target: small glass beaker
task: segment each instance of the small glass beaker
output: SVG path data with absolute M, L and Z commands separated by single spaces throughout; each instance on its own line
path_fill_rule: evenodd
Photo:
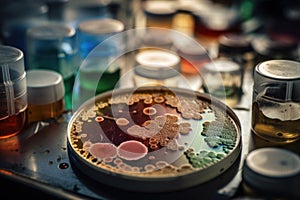
M 0 45 L 0 109 L 0 138 L 7 138 L 16 135 L 22 131 L 27 121 L 26 112 L 28 104 L 27 101 L 26 76 L 26 73 L 24 67 L 24 57 L 22 51 L 14 47 L 4 45 Z
M 237 63 L 231 60 L 227 59 L 223 59 L 219 58 L 220 59 L 215 59 L 210 62 L 206 63 L 202 68 L 200 72 L 201 75 L 204 80 L 203 89 L 206 92 L 218 98 L 229 106 L 232 107 L 239 103 L 242 91 L 242 85 L 243 79 L 242 72 L 242 67 Z
M 136 87 L 149 86 L 160 86 L 173 87 L 177 87 L 180 75 L 180 57 L 176 54 L 166 50 L 156 49 L 149 49 L 138 53 L 135 58 L 136 62 L 136 66 L 134 68 L 134 81 Z
M 199 74 L 201 69 L 204 65 L 205 64 L 211 62 L 211 60 L 206 49 L 198 43 L 193 41 L 193 42 L 188 41 L 186 42 L 181 42 L 183 41 L 176 43 L 175 46 L 177 50 L 177 52 L 181 59 L 181 69 L 182 73 L 192 75 L 197 75 Z
M 142 8 L 146 17 L 146 27 L 150 27 L 163 28 L 170 29 L 172 28 L 172 24 L 173 18 L 175 14 L 177 11 L 175 2 L 169 1 L 147 1 L 143 3 Z
M 252 129 L 255 134 L 268 141 L 276 143 L 289 143 L 300 139 L 300 83 L 300 63 L 292 60 L 269 60 L 258 64 L 255 68 L 252 105 Z
M 79 51 L 80 61 L 80 68 L 77 74 L 77 78 L 74 85 L 75 89 L 73 105 L 76 107 L 88 99 L 93 97 L 97 94 L 111 90 L 118 86 L 118 84 L 121 74 L 123 58 L 118 58 L 118 56 L 125 47 L 124 35 L 120 33 L 123 32 L 125 28 L 124 23 L 118 20 L 110 18 L 104 18 L 102 19 L 96 19 L 86 20 L 79 23 L 78 28 Z

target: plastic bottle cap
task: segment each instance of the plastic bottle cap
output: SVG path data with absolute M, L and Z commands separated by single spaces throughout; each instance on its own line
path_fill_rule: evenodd
M 175 2 L 169 1 L 148 1 L 144 3 L 143 7 L 144 11 L 148 14 L 155 15 L 169 15 L 173 14 L 177 11 L 176 6 L 177 5 L 173 3 Z
M 82 32 L 95 35 L 99 35 L 112 34 L 120 32 L 124 30 L 124 25 L 121 21 L 113 19 L 92 19 L 94 20 L 89 20 L 81 22 L 79 25 L 79 30 Z
M 42 25 L 34 27 L 28 29 L 27 33 L 28 37 L 30 37 L 34 38 L 38 40 L 57 40 L 65 38 L 73 37 L 76 33 L 76 30 L 72 27 L 67 25 L 57 24 L 48 24 L 46 25 Z
M 300 62 L 298 62 L 290 60 L 269 60 L 257 65 L 257 71 L 264 76 L 275 79 L 284 80 L 299 80 L 300 78 Z
M 246 160 L 247 166 L 252 170 L 257 173 L 265 176 L 274 177 L 286 177 L 295 175 L 299 173 L 300 171 L 300 160 L 299 156 L 289 151 L 283 149 L 271 148 L 262 148 L 264 149 L 259 149 L 254 151 L 250 153 Z
M 269 60 L 260 63 L 255 67 L 254 82 L 254 87 L 257 94 L 264 92 L 268 94 L 270 97 L 285 101 L 285 102 L 289 101 L 300 102 L 300 62 L 295 61 L 291 60 Z
M 264 148 L 256 149 L 249 153 L 245 161 L 242 174 L 244 182 L 250 186 L 258 191 L 263 192 L 274 195 L 293 196 L 300 196 L 299 190 L 300 172 L 300 160 L 299 155 L 291 151 L 279 148 L 271 147 L 266 147 Z
M 49 104 L 59 100 L 63 98 L 64 96 L 64 85 L 62 77 L 60 74 L 54 71 L 48 70 L 28 70 L 26 75 L 27 77 L 27 88 L 28 100 L 28 104 L 38 105 Z

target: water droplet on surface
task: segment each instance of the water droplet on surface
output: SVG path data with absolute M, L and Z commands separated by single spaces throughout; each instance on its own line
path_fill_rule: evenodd
M 67 163 L 60 163 L 58 167 L 61 169 L 67 169 L 69 166 L 69 164 Z

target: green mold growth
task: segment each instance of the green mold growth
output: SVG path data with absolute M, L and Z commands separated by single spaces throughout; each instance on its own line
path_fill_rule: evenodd
M 204 140 L 208 145 L 209 147 L 213 148 L 217 148 L 222 147 L 222 149 L 224 153 L 228 153 L 235 147 L 236 139 L 236 128 L 232 121 L 232 119 L 225 117 L 219 114 L 216 114 L 216 120 L 211 122 L 204 122 L 203 125 L 203 130 L 200 134 L 205 137 Z
M 185 151 L 185 155 L 187 158 L 190 164 L 195 168 L 204 168 L 209 166 L 217 162 L 225 157 L 225 154 L 221 152 L 215 153 L 217 152 L 203 150 L 199 152 L 195 152 L 193 148 L 190 148 Z

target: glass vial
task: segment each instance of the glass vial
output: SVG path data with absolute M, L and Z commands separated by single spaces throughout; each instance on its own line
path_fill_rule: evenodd
M 200 72 L 204 82 L 203 85 L 203 90 L 207 93 L 209 93 L 214 96 L 218 98 L 229 106 L 231 107 L 235 105 L 239 102 L 241 95 L 242 87 L 242 80 L 243 76 L 242 75 L 243 71 L 241 66 L 237 63 L 231 60 L 227 59 L 216 59 L 211 62 L 205 64 L 202 68 Z
M 68 110 L 72 109 L 72 98 L 73 86 L 76 72 L 78 68 L 78 53 L 77 38 L 75 29 L 70 26 L 62 24 L 57 24 L 48 24 L 37 26 L 31 28 L 27 30 L 26 52 L 26 64 L 27 70 L 40 69 L 44 69 L 56 71 L 62 75 L 64 81 L 65 91 L 65 109 Z
M 27 119 L 26 114 L 27 109 L 28 105 L 27 101 L 26 74 L 24 64 L 24 57 L 22 51 L 14 47 L 4 45 L 0 45 L 0 110 L 0 138 L 7 138 L 19 134 L 25 127 Z
M 78 29 L 79 49 L 79 53 L 81 65 L 77 76 L 79 81 L 74 85 L 76 92 L 76 98 L 74 102 L 78 106 L 86 100 L 95 96 L 96 95 L 118 87 L 118 83 L 121 75 L 122 58 L 117 59 L 119 54 L 125 47 L 124 35 L 120 34 L 125 28 L 124 23 L 118 20 L 109 18 L 104 18 L 102 19 L 95 19 L 83 21 L 79 24 Z
M 176 5 L 171 1 L 162 0 L 164 1 L 147 1 L 143 3 L 142 8 L 146 17 L 146 27 L 150 27 L 163 28 L 171 29 L 172 27 L 173 18 L 176 12 L 177 12 Z
M 28 102 L 28 123 L 40 121 L 45 121 L 49 120 L 56 119 L 63 114 L 64 110 L 64 85 L 62 76 L 58 73 L 54 71 L 48 70 L 27 70 L 27 80 Z
M 244 70 L 249 69 L 250 69 L 252 74 L 253 67 L 255 62 L 256 55 L 253 48 L 251 43 L 252 39 L 248 36 L 243 34 L 235 33 L 228 33 L 221 35 L 218 39 L 218 57 L 230 58 L 231 59 L 241 65 Z
M 152 49 L 150 50 L 145 50 L 137 54 L 135 58 L 136 62 L 136 66 L 134 68 L 134 81 L 136 87 L 149 86 L 160 86 L 173 87 L 177 87 L 180 73 L 180 57 L 176 54 L 169 52 L 171 51 L 161 50 L 157 49 L 157 50 Z
M 287 60 L 270 60 L 260 63 L 255 67 L 252 106 L 252 130 L 256 135 L 265 140 L 276 143 L 289 143 L 300 139 L 300 94 L 300 63 L 295 61 Z
M 204 65 L 205 64 L 211 62 L 211 60 L 206 49 L 198 43 L 193 41 L 189 41 L 185 42 L 180 41 L 180 42 L 175 43 L 175 47 L 179 56 L 180 56 L 181 60 L 181 72 L 188 75 L 199 75 L 201 69 Z

